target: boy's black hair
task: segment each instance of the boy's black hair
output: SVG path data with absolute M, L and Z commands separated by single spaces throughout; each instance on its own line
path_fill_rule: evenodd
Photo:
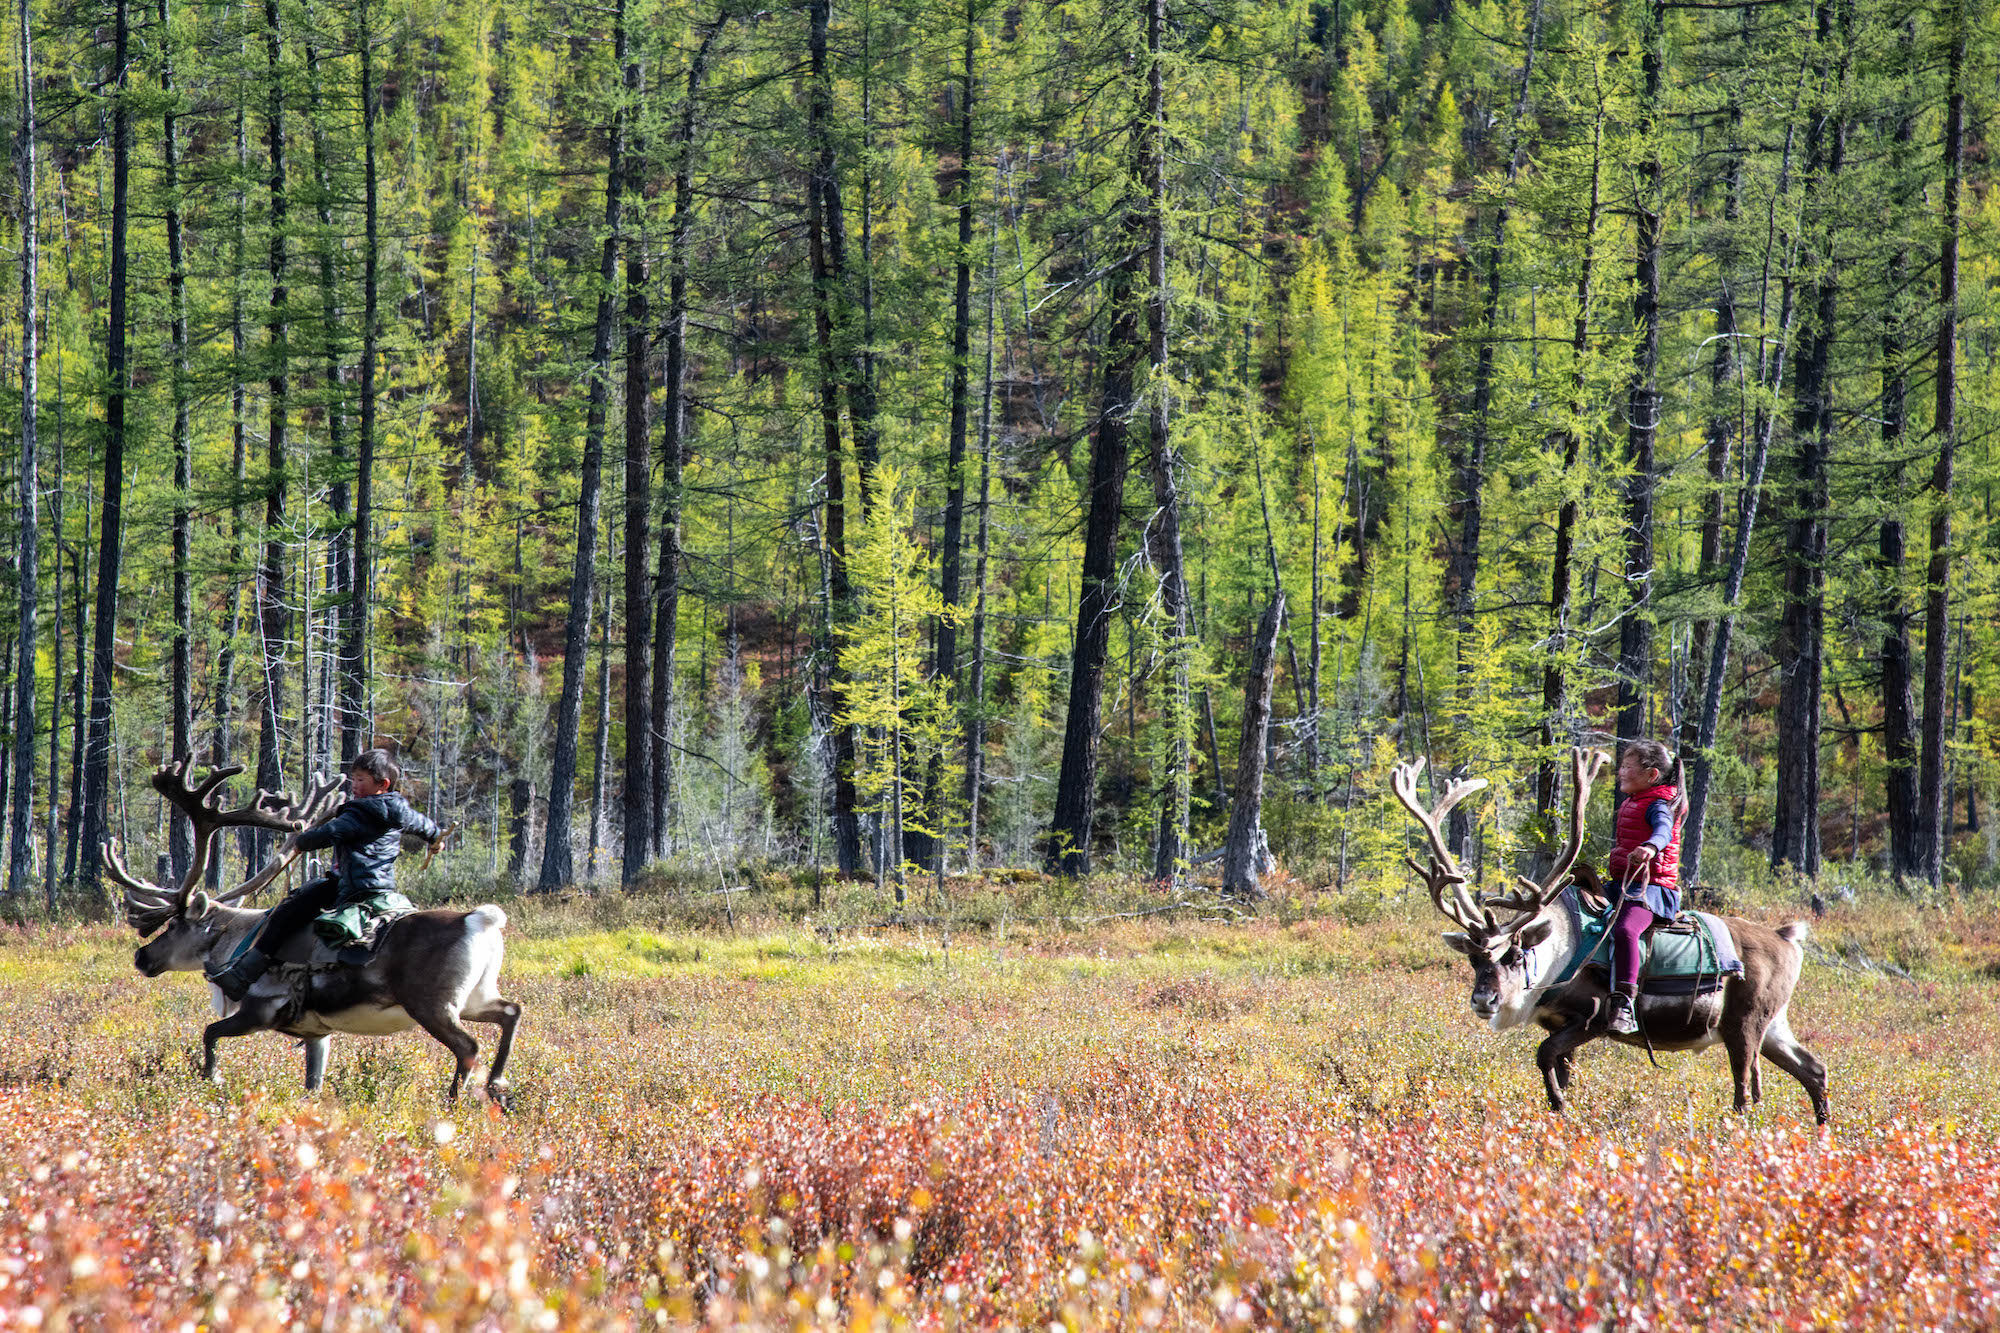
M 357 771 L 365 772 L 385 784 L 387 789 L 394 790 L 400 781 L 400 769 L 394 759 L 385 749 L 372 748 L 358 754 L 349 766 L 350 772 Z

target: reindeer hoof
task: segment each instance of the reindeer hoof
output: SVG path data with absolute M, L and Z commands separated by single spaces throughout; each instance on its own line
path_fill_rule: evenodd
M 488 1102 L 504 1113 L 510 1113 L 514 1092 L 504 1079 L 491 1081 L 485 1085 L 485 1092 Z

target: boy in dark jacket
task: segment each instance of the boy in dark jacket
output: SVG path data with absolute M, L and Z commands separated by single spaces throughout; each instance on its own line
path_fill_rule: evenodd
M 238 1002 L 271 965 L 270 952 L 319 916 L 363 899 L 395 891 L 395 862 L 401 852 L 403 833 L 412 833 L 428 843 L 436 843 L 441 835 L 438 825 L 412 808 L 394 789 L 400 777 L 399 767 L 386 751 L 378 748 L 360 753 L 350 767 L 349 783 L 352 796 L 326 822 L 294 835 L 293 844 L 300 852 L 332 848 L 336 865 L 332 873 L 306 884 L 271 910 L 257 935 L 222 969 L 207 978 L 230 999 Z

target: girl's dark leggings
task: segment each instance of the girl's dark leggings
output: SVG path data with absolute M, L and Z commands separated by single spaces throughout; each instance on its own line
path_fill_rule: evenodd
M 1621 903 L 1611 929 L 1612 940 L 1611 967 L 1613 983 L 1620 985 L 1637 985 L 1641 968 L 1641 935 L 1656 919 L 1655 914 L 1642 901 L 1626 900 Z

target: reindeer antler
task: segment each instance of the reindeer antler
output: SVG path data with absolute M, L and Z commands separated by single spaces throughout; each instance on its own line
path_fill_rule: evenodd
M 1567 883 L 1583 843 L 1586 806 L 1594 781 L 1610 757 L 1603 751 L 1577 747 L 1572 750 L 1573 797 L 1568 840 L 1549 870 L 1540 881 L 1518 876 L 1520 891 L 1487 899 L 1487 906 L 1517 911 L 1517 915 L 1497 930 L 1505 935 L 1525 926 L 1559 895 Z
M 289 793 L 270 798 L 272 805 L 290 825 L 289 831 L 294 832 L 315 826 L 330 817 L 337 806 L 343 778 L 321 776 L 310 783 L 304 799 L 292 798 Z M 295 847 L 281 858 L 275 859 L 256 875 L 241 885 L 217 896 L 217 902 L 232 903 L 251 896 L 269 885 L 297 859 L 299 852 Z
M 1485 779 L 1459 779 L 1452 781 L 1432 809 L 1426 811 L 1417 800 L 1416 785 L 1427 761 L 1420 757 L 1413 761 L 1397 763 L 1392 769 L 1391 786 L 1398 800 L 1424 828 L 1430 841 L 1431 861 L 1428 870 L 1406 855 L 1405 862 L 1428 885 L 1435 907 L 1449 919 L 1469 930 L 1480 927 L 1482 912 L 1465 886 L 1466 879 L 1441 831 L 1441 821 L 1459 802 L 1489 785 Z M 1449 905 L 1444 895 L 1447 888 L 1452 892 Z
M 244 771 L 242 764 L 213 767 L 199 783 L 191 786 L 188 779 L 194 765 L 193 755 L 182 755 L 157 769 L 150 782 L 163 798 L 190 818 L 194 833 L 193 857 L 178 889 L 173 891 L 132 874 L 113 839 L 99 849 L 100 860 L 112 880 L 124 888 L 128 922 L 147 935 L 181 911 L 204 874 L 215 834 L 228 827 L 251 827 L 289 834 L 303 827 L 298 802 L 287 794 L 274 794 L 259 790 L 247 804 L 228 809 L 222 808 L 223 784 Z M 313 790 L 315 805 L 326 799 L 318 783 Z M 239 889 L 230 896 L 242 896 Z

